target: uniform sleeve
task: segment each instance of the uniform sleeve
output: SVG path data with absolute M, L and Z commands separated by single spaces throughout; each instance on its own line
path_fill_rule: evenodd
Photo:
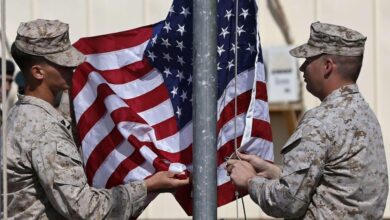
M 31 154 L 31 158 L 34 169 L 50 203 L 60 214 L 69 219 L 128 219 L 132 216 L 138 216 L 144 207 L 144 203 L 146 198 L 146 187 L 144 182 L 140 181 L 107 189 L 98 189 L 90 187 L 87 182 L 79 153 L 71 137 L 66 135 L 66 132 L 62 131 L 53 126 L 53 128 L 40 135 L 34 143 Z
M 326 147 L 328 143 L 325 133 L 319 122 L 314 121 L 299 127 L 296 131 L 290 138 L 282 149 L 284 156 L 282 173 L 280 178 L 275 180 L 270 180 L 257 176 L 253 178 L 249 181 L 249 192 L 252 199 L 259 204 L 263 211 L 269 215 L 274 217 L 285 218 L 296 218 L 304 215 L 310 203 L 312 195 L 313 195 L 322 175 L 326 158 Z

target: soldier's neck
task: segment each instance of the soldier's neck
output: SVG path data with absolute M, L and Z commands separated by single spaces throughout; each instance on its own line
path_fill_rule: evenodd
M 35 97 L 43 100 L 49 103 L 53 106 L 54 106 L 55 98 L 55 94 L 50 90 L 46 88 L 39 86 L 35 88 L 27 87 L 26 86 L 25 95 L 26 95 Z

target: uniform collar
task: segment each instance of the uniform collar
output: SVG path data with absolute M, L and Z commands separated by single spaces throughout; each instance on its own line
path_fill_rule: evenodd
M 49 115 L 53 116 L 55 119 L 66 127 L 70 127 L 70 122 L 67 121 L 50 103 L 42 99 L 31 96 L 22 95 L 18 95 L 19 103 L 22 104 L 27 104 L 34 105 L 41 108 L 46 111 Z
M 321 104 L 332 102 L 334 100 L 340 97 L 343 97 L 350 94 L 359 93 L 359 89 L 357 85 L 358 84 L 349 84 L 351 85 L 346 85 L 340 88 L 335 90 L 324 99 Z

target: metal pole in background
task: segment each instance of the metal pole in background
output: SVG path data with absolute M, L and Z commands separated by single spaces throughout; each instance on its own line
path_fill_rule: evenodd
M 217 35 L 216 16 L 217 0 L 194 0 L 193 6 L 193 54 L 194 59 L 193 68 L 194 77 L 193 84 L 193 116 L 194 135 L 193 148 L 193 218 L 196 220 L 217 219 L 217 166 L 216 155 L 217 151 L 216 128 L 217 102 L 217 65 L 216 61 L 217 51 L 216 53 Z
M 7 110 L 8 106 L 6 94 L 6 60 L 6 30 L 5 25 L 6 27 L 5 4 L 6 0 L 1 0 L 1 48 L 2 66 L 1 70 L 2 78 L 2 110 L 1 108 L 2 114 L 2 132 L 1 136 L 2 144 L 1 142 L 2 150 L 2 178 L 2 186 L 3 184 L 2 194 L 5 195 L 7 194 L 7 159 L 6 154 L 7 156 L 6 139 L 6 122 Z M 7 196 L 3 196 L 3 219 L 7 219 Z

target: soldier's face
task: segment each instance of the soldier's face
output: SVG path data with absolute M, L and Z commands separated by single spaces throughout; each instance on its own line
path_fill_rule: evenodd
M 7 73 L 6 78 L 6 94 L 8 97 L 9 91 L 10 91 L 13 80 L 13 76 L 12 75 L 8 75 Z M 2 78 L 0 76 L 0 102 L 2 102 L 2 87 L 1 82 Z
M 50 89 L 52 91 L 56 94 L 57 93 L 64 90 L 70 89 L 72 76 L 73 76 L 73 72 L 74 68 L 67 67 L 56 65 L 58 64 L 51 63 L 45 66 L 45 76 L 44 81 L 46 84 Z
M 303 63 L 299 69 L 303 72 L 303 77 L 306 84 L 306 89 L 312 94 L 317 97 L 321 99 L 322 97 L 323 78 L 322 77 L 321 70 L 323 62 L 322 63 L 321 55 L 320 55 L 312 57 L 306 58 L 305 62 Z

